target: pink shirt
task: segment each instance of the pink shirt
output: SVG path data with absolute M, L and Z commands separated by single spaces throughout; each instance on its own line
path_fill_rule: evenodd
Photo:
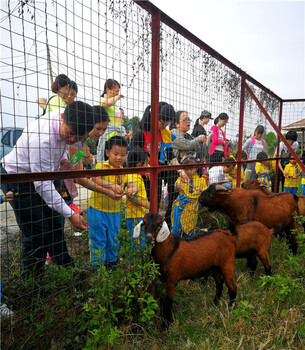
M 213 135 L 211 140 L 210 151 L 211 156 L 214 152 L 216 148 L 216 145 L 223 145 L 224 158 L 226 158 L 227 152 L 227 143 L 223 140 L 227 140 L 225 138 L 225 133 L 215 125 L 213 126 L 212 126 L 210 130 L 213 131 Z M 221 141 L 219 138 L 219 130 L 221 131 L 223 138 Z
M 2 165 L 8 173 L 43 172 L 58 171 L 62 160 L 67 158 L 66 144 L 61 138 L 59 131 L 60 127 L 60 111 L 56 110 L 34 121 L 27 126 L 11 152 L 2 159 Z M 56 190 L 52 180 L 33 182 L 37 193 L 42 197 L 48 206 L 61 214 L 65 217 L 70 217 L 72 214 L 71 208 L 67 205 L 61 196 Z

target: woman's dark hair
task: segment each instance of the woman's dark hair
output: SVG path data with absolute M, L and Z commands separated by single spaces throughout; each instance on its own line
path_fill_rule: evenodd
M 187 113 L 189 112 L 183 111 L 177 111 L 173 120 L 171 121 L 169 129 L 172 130 L 172 129 L 176 129 L 176 124 L 179 124 L 180 122 L 180 118 L 183 113 L 189 114 Z
M 51 91 L 54 93 L 58 93 L 59 89 L 65 86 L 70 85 L 71 85 L 71 81 L 65 74 L 61 74 L 57 76 L 55 80 L 52 84 L 51 87 Z
M 78 92 L 78 87 L 75 81 L 70 81 L 70 89 L 72 89 L 76 92 L 76 96 Z
M 118 85 L 120 89 L 120 85 L 119 82 L 113 79 L 107 79 L 104 85 L 104 90 L 101 96 L 102 98 L 107 93 L 107 89 L 112 89 L 117 85 Z
M 264 130 L 265 130 L 263 125 L 258 125 L 255 129 L 254 134 L 256 131 L 259 135 L 263 135 L 264 134 Z
M 93 107 L 88 104 L 81 101 L 76 101 L 67 105 L 64 111 L 64 121 L 71 129 L 74 134 L 78 136 L 82 136 L 89 132 L 94 128 L 95 122 L 93 112 Z
M 136 167 L 136 165 L 140 163 L 142 167 L 143 164 L 149 159 L 149 153 L 144 150 L 137 146 L 138 147 L 135 147 L 130 151 L 128 155 L 128 159 L 127 163 L 128 167 Z
M 110 120 L 110 118 L 105 108 L 99 105 L 95 105 L 94 107 L 93 105 L 93 111 L 94 115 L 95 123 L 105 122 L 109 122 Z
M 173 106 L 165 102 L 159 102 L 159 115 L 158 120 L 169 121 L 173 120 L 175 116 L 175 111 Z M 148 105 L 145 110 L 142 118 L 138 126 L 141 129 L 147 132 L 150 132 L 151 122 L 151 105 Z
M 262 151 L 263 152 L 259 152 L 257 155 L 257 158 L 255 159 L 260 160 L 267 159 L 268 158 L 267 153 Z
M 286 140 L 291 140 L 295 142 L 296 140 L 297 142 L 297 132 L 292 130 L 291 130 L 287 132 L 285 136 Z
M 215 126 L 217 124 L 219 120 L 228 120 L 229 118 L 229 116 L 225 113 L 220 113 L 217 118 L 215 118 L 214 122 Z

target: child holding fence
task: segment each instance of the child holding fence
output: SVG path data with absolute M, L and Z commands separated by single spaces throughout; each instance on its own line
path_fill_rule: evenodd
M 300 166 L 296 162 L 296 160 L 292 159 L 291 159 L 284 169 L 284 173 L 288 173 L 285 176 L 284 188 L 284 192 L 288 192 L 294 195 L 296 195 L 298 190 L 299 184 L 299 177 L 301 174 L 302 170 Z
M 189 179 L 189 182 L 183 182 L 180 176 L 175 183 L 175 191 L 179 192 L 177 199 L 173 202 L 172 219 L 172 233 L 186 238 L 194 236 L 194 230 L 196 225 L 198 214 L 198 199 L 201 192 L 207 188 L 206 183 L 204 178 L 200 177 L 197 173 L 198 168 L 192 168 L 188 169 L 184 169 Z M 182 160 L 182 165 L 191 164 L 196 164 L 197 162 L 196 157 L 192 156 L 188 156 Z
M 255 166 L 255 171 L 257 175 L 257 179 L 260 183 L 264 184 L 267 189 L 270 190 L 271 190 L 271 183 L 269 165 L 268 161 L 265 161 L 265 158 L 266 160 L 268 156 L 267 156 L 266 152 L 259 152 L 257 155 L 257 159 L 258 161 Z
M 131 243 L 134 248 L 134 241 L 132 237 L 133 235 L 134 228 L 139 222 L 143 220 L 146 211 L 150 209 L 150 204 L 148 200 L 144 182 L 141 174 L 131 174 L 132 182 L 136 184 L 139 190 L 137 196 L 128 196 L 126 202 L 126 224 L 129 231 L 131 235 Z M 150 159 L 148 152 L 145 151 L 139 147 L 134 148 L 136 149 L 132 149 L 128 155 L 128 167 L 137 167 L 135 168 L 147 167 Z M 139 243 L 142 248 L 145 244 L 144 228 L 142 228 L 139 238 Z
M 98 185 L 102 186 L 103 180 L 115 184 L 120 191 L 113 191 L 110 187 L 107 194 L 103 193 L 99 193 L 92 191 L 89 201 L 88 216 L 90 253 L 91 257 L 91 264 L 99 267 L 105 264 L 107 269 L 113 267 L 117 262 L 118 251 L 120 243 L 118 239 L 119 230 L 121 227 L 121 201 L 122 197 L 125 193 L 124 189 L 126 185 L 127 190 L 126 194 L 129 196 L 135 196 L 138 191 L 137 187 L 131 180 L 129 175 L 109 175 L 93 179 Z M 128 145 L 124 137 L 118 136 L 114 136 L 108 140 L 106 152 L 108 159 L 107 161 L 100 162 L 96 165 L 96 169 L 120 169 L 126 158 Z

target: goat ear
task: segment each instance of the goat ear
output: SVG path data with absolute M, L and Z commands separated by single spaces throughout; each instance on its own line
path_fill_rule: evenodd
M 161 228 L 157 235 L 156 240 L 158 242 L 162 242 L 166 240 L 170 234 L 170 231 L 166 222 L 167 221 L 163 221 L 162 227 Z
M 140 236 L 141 229 L 144 224 L 144 222 L 142 221 L 138 223 L 135 227 L 133 233 L 133 238 L 136 239 Z
M 230 190 L 221 184 L 216 184 L 215 188 L 217 192 L 218 191 L 228 191 Z

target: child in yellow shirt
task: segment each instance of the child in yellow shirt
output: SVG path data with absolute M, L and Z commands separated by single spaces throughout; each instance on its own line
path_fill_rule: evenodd
M 89 204 L 87 221 L 89 226 L 89 240 L 91 260 L 91 264 L 99 266 L 106 265 L 106 268 L 111 268 L 116 264 L 120 241 L 117 239 L 121 225 L 121 199 L 124 194 L 131 196 L 135 196 L 138 191 L 137 187 L 131 180 L 130 176 L 125 175 L 111 175 L 93 178 L 96 183 L 101 186 L 103 181 L 107 181 L 118 186 L 115 192 L 109 187 L 108 195 L 104 193 L 99 193 L 92 191 L 88 204 Z M 106 154 L 109 159 L 106 161 L 100 162 L 96 165 L 96 169 L 120 169 L 126 158 L 127 152 L 127 141 L 122 136 L 114 136 L 108 140 Z M 127 193 L 124 189 L 126 185 Z
M 234 156 L 227 158 L 223 162 L 227 164 L 225 165 L 223 165 L 223 171 L 225 175 L 225 178 L 229 180 L 232 184 L 232 188 L 234 188 L 236 187 L 237 177 L 237 165 L 233 164 L 230 164 L 230 163 L 235 161 Z M 245 179 L 244 174 L 243 167 L 241 167 L 241 174 L 240 183 L 243 183 Z
M 141 174 L 131 174 L 132 180 L 137 186 L 139 190 L 137 196 L 128 196 L 126 202 L 126 224 L 129 231 L 132 237 L 133 235 L 134 228 L 139 222 L 143 220 L 145 214 L 150 208 L 150 204 L 147 198 L 147 195 L 143 179 Z M 148 166 L 150 158 L 148 153 L 139 147 L 135 147 L 137 148 L 132 149 L 128 155 L 128 162 L 127 160 L 128 167 L 134 167 L 139 168 Z M 144 228 L 142 228 L 139 238 L 139 243 L 142 248 L 145 244 Z M 134 248 L 134 242 L 133 237 L 130 242 Z
M 262 151 L 257 154 L 257 159 L 258 161 L 255 166 L 255 171 L 257 175 L 257 179 L 260 183 L 264 184 L 267 189 L 271 191 L 271 183 L 269 165 L 268 161 L 263 160 L 268 158 L 267 153 Z
M 296 195 L 298 190 L 299 182 L 299 177 L 301 174 L 302 169 L 300 167 L 296 162 L 296 160 L 292 159 L 294 160 L 289 160 L 289 162 L 285 167 L 283 172 L 288 174 L 287 178 L 285 175 L 284 188 L 284 192 L 288 192 L 294 195 Z
M 186 238 L 194 236 L 194 230 L 196 225 L 198 214 L 198 199 L 201 192 L 207 188 L 206 183 L 204 178 L 200 177 L 197 173 L 198 168 L 193 168 L 189 169 L 185 169 L 185 172 L 189 178 L 189 182 L 183 182 L 180 176 L 175 183 L 175 191 L 179 192 L 177 199 L 173 202 L 172 219 L 172 233 Z M 196 157 L 192 156 L 188 156 L 183 160 L 182 164 L 196 164 L 197 162 Z

